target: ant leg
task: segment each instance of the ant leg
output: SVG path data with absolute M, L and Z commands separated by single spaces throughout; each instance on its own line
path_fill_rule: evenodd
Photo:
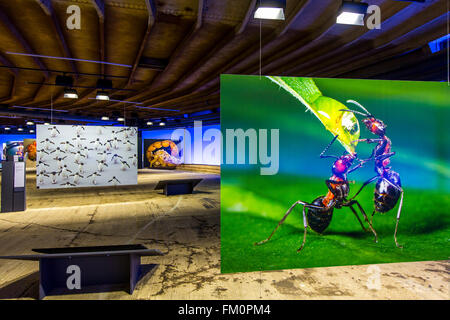
M 384 141 L 383 139 L 372 139 L 368 138 L 370 139 L 359 139 L 351 141 L 353 142 L 363 142 L 372 143 Z
M 357 200 L 353 200 L 352 202 L 351 200 L 351 205 L 356 204 L 359 208 L 364 217 L 365 221 L 369 224 L 369 228 L 370 228 L 375 237 L 375 241 L 377 244 L 378 240 L 377 234 L 376 232 L 372 226 L 372 225 L 369 221 L 367 216 L 364 210 Z
M 355 216 L 358 220 L 362 228 L 365 232 L 366 232 L 370 231 L 363 225 L 363 223 L 359 217 L 356 211 L 353 207 L 354 206 L 349 206 L 349 207 L 354 214 Z
M 393 152 L 389 152 L 391 153 L 384 154 L 374 158 L 376 159 L 374 160 L 378 161 L 382 161 L 395 155 L 397 153 Z
M 318 208 L 322 208 L 320 207 L 311 205 L 305 202 L 301 201 L 296 201 L 287 211 L 282 219 L 281 219 L 276 227 L 267 239 L 263 240 L 259 242 L 255 243 L 255 245 L 260 245 L 265 243 L 269 241 L 278 228 L 282 225 L 285 220 L 297 204 L 308 205 L 309 207 Z
M 305 205 L 304 204 L 302 213 L 303 215 L 304 232 L 303 241 L 301 246 L 297 251 L 298 253 L 302 250 L 305 244 L 306 240 L 307 230 L 308 224 L 307 222 L 305 209 Z
M 403 195 L 404 193 L 402 189 L 401 194 L 401 195 L 399 207 L 397 215 L 396 228 L 395 226 L 394 238 L 396 245 L 399 248 L 403 248 L 403 246 L 399 245 L 397 241 L 397 233 L 398 225 L 400 218 L 401 211 L 403 202 Z
M 351 201 L 360 193 L 365 186 L 369 184 L 375 180 L 380 176 L 378 175 L 377 175 L 366 181 L 358 191 L 350 200 Z
M 374 224 L 372 223 L 374 215 L 376 211 L 374 210 L 371 216 L 370 224 L 371 222 L 372 226 Z

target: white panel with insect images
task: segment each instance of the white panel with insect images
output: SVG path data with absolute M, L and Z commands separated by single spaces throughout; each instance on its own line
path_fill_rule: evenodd
M 69 125 L 36 125 L 37 143 L 37 189 L 49 189 L 73 187 L 84 187 L 130 185 L 137 185 L 137 128 L 130 127 L 91 126 Z

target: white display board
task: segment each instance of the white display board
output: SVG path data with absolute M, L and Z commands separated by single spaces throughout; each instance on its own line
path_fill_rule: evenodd
M 76 187 L 131 185 L 137 184 L 137 128 L 132 127 L 51 125 L 36 125 L 37 155 L 36 163 L 37 181 L 37 187 L 41 189 Z

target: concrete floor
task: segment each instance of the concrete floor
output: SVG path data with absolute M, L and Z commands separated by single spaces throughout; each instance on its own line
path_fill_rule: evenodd
M 231 274 L 220 274 L 220 177 L 216 175 L 176 171 L 168 172 L 144 170 L 139 173 L 138 186 L 108 188 L 57 190 L 35 190 L 35 174 L 27 173 L 28 209 L 24 212 L 0 214 L 0 255 L 29 254 L 34 248 L 142 243 L 148 247 L 159 249 L 168 254 L 160 257 L 142 257 L 142 264 L 157 264 L 140 282 L 132 296 L 123 291 L 65 296 L 50 296 L 45 299 L 450 299 L 449 279 L 450 261 L 439 261 L 322 268 Z M 0 260 L 0 299 L 36 299 L 38 295 L 38 262 Z M 197 187 L 195 194 L 167 197 L 152 189 L 160 179 L 199 177 L 206 179 Z

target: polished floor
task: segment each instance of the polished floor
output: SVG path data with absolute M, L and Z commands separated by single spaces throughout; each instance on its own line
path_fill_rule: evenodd
M 160 257 L 142 257 L 142 263 L 156 266 L 142 278 L 132 296 L 123 291 L 62 296 L 49 296 L 44 299 L 450 299 L 449 285 L 450 261 L 439 261 L 322 268 L 228 274 L 220 274 L 220 176 L 216 175 L 179 171 L 141 170 L 138 175 L 138 186 L 58 190 L 36 190 L 34 173 L 27 173 L 28 209 L 24 212 L 0 214 L 0 255 L 25 254 L 30 253 L 33 248 L 142 243 L 150 248 L 157 248 L 167 254 Z M 38 262 L 0 260 L 0 299 L 36 299 L 38 295 Z M 194 194 L 166 197 L 159 191 L 153 190 L 158 180 L 187 178 L 200 177 L 204 179 Z

